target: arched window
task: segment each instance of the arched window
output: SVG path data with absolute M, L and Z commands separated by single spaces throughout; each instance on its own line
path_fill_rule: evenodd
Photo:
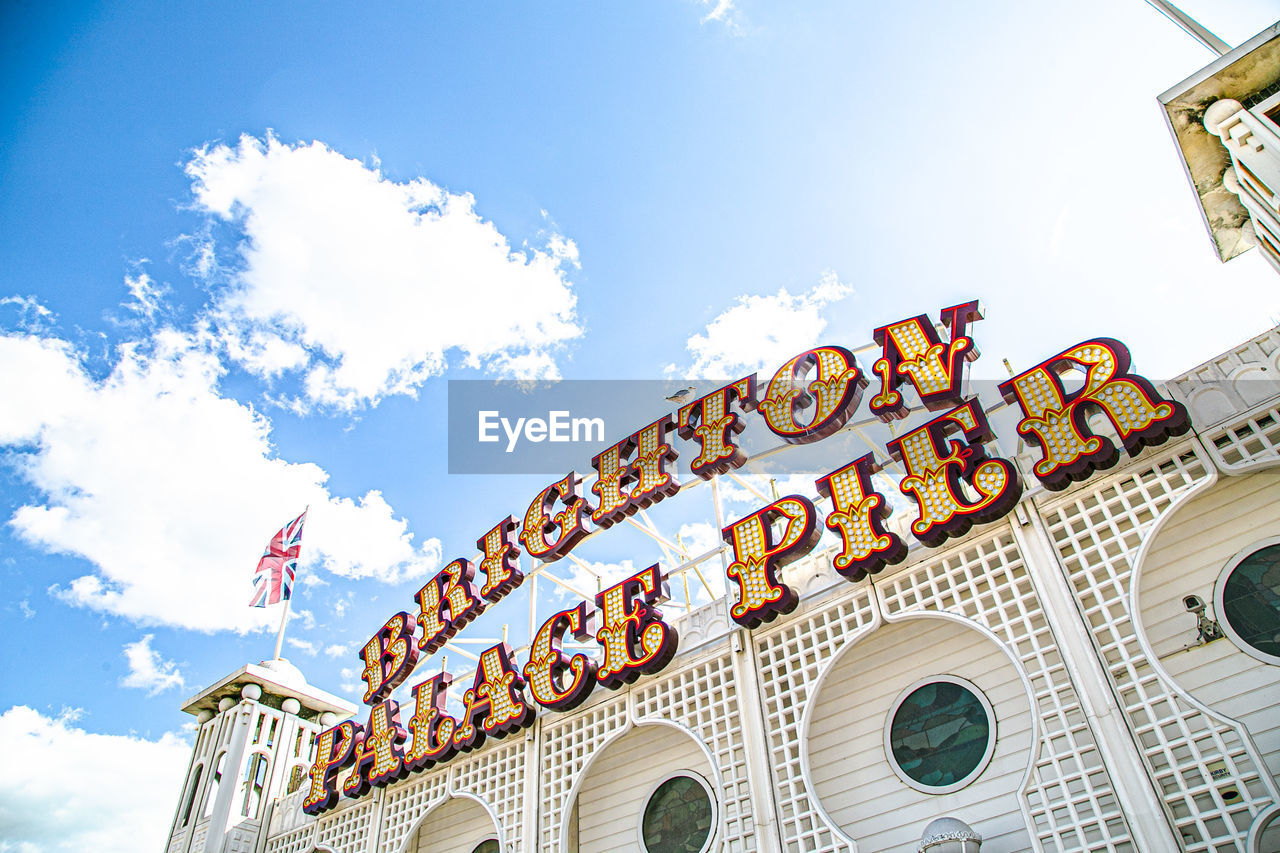
M 660 782 L 648 797 L 641 816 L 639 831 L 642 850 L 646 853 L 703 853 L 710 848 L 715 828 L 715 799 L 709 783 L 698 774 L 688 771 L 679 771 Z
M 1215 586 L 1215 612 L 1223 630 L 1235 645 L 1254 658 L 1270 664 L 1280 664 L 1280 537 L 1273 537 L 1255 544 L 1237 554 L 1222 571 Z
M 254 752 L 250 756 L 246 766 L 245 776 L 243 782 L 243 791 L 241 815 L 252 819 L 258 817 L 268 780 L 269 768 L 269 761 L 267 756 L 260 752 Z
M 296 792 L 302 787 L 307 775 L 307 766 L 295 763 L 290 772 L 290 776 L 287 785 L 286 794 L 291 794 Z
M 484 841 L 474 848 L 473 853 L 501 853 L 500 845 L 497 839 L 490 838 Z
M 193 775 L 183 812 L 182 825 L 184 827 L 188 824 L 195 801 L 198 794 L 204 766 L 203 764 L 198 764 Z
M 955 676 L 941 675 L 928 678 L 914 684 L 901 694 L 894 704 L 885 728 L 885 751 L 894 772 L 911 787 L 927 793 L 943 794 L 958 790 L 973 782 L 986 766 L 995 750 L 996 722 L 992 706 L 974 684 Z
M 216 801 L 222 778 L 226 756 L 225 751 L 220 754 L 216 760 L 211 788 L 208 795 L 205 808 L 204 817 L 210 817 Z

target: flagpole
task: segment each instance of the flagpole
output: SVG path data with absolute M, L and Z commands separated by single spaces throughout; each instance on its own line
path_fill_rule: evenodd
M 276 643 L 273 659 L 279 660 L 281 655 L 282 646 L 286 627 L 290 611 L 291 599 L 291 597 L 284 600 L 284 606 Z

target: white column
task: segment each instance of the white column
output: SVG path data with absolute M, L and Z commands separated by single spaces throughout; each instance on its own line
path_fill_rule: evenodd
M 774 797 L 775 787 L 769 763 L 770 748 L 758 684 L 759 675 L 749 630 L 739 628 L 734 630 L 730 637 L 735 686 L 743 738 L 758 853 L 781 853 L 781 842 Z
M 372 800 L 372 809 L 373 813 L 371 823 L 372 828 L 366 837 L 364 848 L 367 853 L 376 853 L 380 849 L 383 827 L 385 819 L 387 787 L 377 785 L 369 795 Z
M 235 718 L 234 729 L 227 749 L 223 772 L 213 810 L 210 817 L 203 853 L 222 853 L 234 800 L 239 790 L 239 783 L 244 770 L 245 751 L 251 722 L 256 704 L 251 699 L 245 699 L 227 713 Z
M 221 744 L 224 729 L 235 716 L 229 708 L 227 713 L 219 713 L 215 718 L 215 729 L 207 751 L 207 760 L 204 767 L 198 793 L 193 804 L 192 819 L 186 829 L 186 835 L 182 849 L 183 853 L 193 853 L 193 841 L 197 826 L 203 822 L 206 804 L 213 781 L 219 745 Z
M 525 732 L 524 789 L 523 827 L 507 827 L 508 842 L 527 853 L 532 853 L 540 849 L 540 821 L 554 821 L 553 815 L 540 815 L 542 737 L 542 709 L 530 728 Z M 518 835 L 524 839 L 522 847 L 513 843 Z
M 1012 528 L 1035 591 L 1043 604 L 1043 612 L 1076 692 L 1131 832 L 1135 848 L 1142 851 L 1181 850 L 1181 845 L 1170 824 L 1162 801 L 1158 796 L 1110 684 L 1110 678 L 1092 642 L 1090 626 L 1080 613 L 1076 598 L 1034 502 L 1026 498 L 1017 507 Z

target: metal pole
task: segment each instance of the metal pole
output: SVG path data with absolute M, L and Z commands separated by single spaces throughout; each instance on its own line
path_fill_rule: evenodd
M 285 631 L 291 603 L 291 594 L 290 597 L 285 599 L 284 604 L 285 604 L 279 629 L 273 658 L 279 660 L 281 654 Z
M 1152 6 L 1211 51 L 1215 52 L 1218 56 L 1222 56 L 1230 52 L 1231 47 L 1188 15 L 1166 0 L 1145 0 L 1148 4 Z

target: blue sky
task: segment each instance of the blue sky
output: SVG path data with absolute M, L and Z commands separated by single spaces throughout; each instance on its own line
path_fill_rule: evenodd
M 125 810 L 152 835 L 166 832 L 187 750 L 181 700 L 244 663 L 271 656 L 274 616 L 241 607 L 261 545 L 305 504 L 312 508 L 287 655 L 319 686 L 355 699 L 356 648 L 446 560 L 474 553 L 474 541 L 507 513 L 521 514 L 546 477 L 448 476 L 444 424 L 447 379 L 540 375 L 579 379 L 657 379 L 766 370 L 815 342 L 865 346 L 875 326 L 977 297 L 985 303 L 975 375 L 993 379 L 1097 334 L 1126 340 L 1145 375 L 1165 379 L 1280 320 L 1277 280 L 1255 251 L 1224 266 L 1217 262 L 1154 98 L 1213 57 L 1140 0 L 968 5 L 661 0 L 591 4 L 335 4 L 3 3 L 0 11 L 0 385 L 0 629 L 9 662 L 0 685 L 0 731 L 34 759 L 92 752 L 99 760 L 21 792 L 0 787 L 0 850 L 135 849 L 87 810 Z M 1262 0 L 1187 0 L 1181 6 L 1234 45 L 1280 17 L 1280 5 Z M 159 765 L 152 803 L 128 805 L 94 789 L 114 760 L 135 768 L 145 754 Z M 582 553 L 606 577 L 660 556 L 634 531 L 611 531 Z M 692 546 L 713 542 L 706 499 L 689 495 L 654 510 L 654 520 Z M 527 597 L 518 592 L 467 633 L 527 635 Z M 23 822 L 58 797 L 74 806 L 77 827 Z M 540 613 L 571 604 L 541 586 Z M 751 511 L 755 497 L 740 492 L 736 511 Z

